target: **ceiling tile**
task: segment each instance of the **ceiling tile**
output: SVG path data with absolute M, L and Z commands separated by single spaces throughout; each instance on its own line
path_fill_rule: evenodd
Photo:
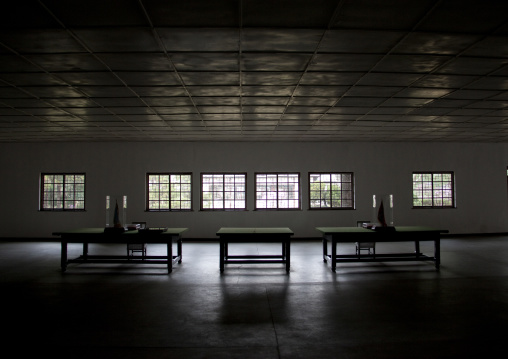
M 115 76 L 109 72 L 65 72 L 56 74 L 61 80 L 70 85 L 77 86 L 117 86 L 122 85 L 121 81 Z
M 304 71 L 306 68 L 312 56 L 308 54 L 296 54 L 298 53 L 286 54 L 255 53 L 242 53 L 241 66 L 242 71 Z
M 457 90 L 451 93 L 444 98 L 449 99 L 465 99 L 482 100 L 486 98 L 492 97 L 500 93 L 498 92 L 500 91 L 479 90 L 461 89 L 462 90 Z
M 364 76 L 358 81 L 358 85 L 367 86 L 408 86 L 412 84 L 422 77 L 422 74 L 398 73 L 369 73 Z
M 121 97 L 123 98 L 112 98 L 106 97 L 104 98 L 92 98 L 91 100 L 95 103 L 101 106 L 106 107 L 119 107 L 126 106 L 124 107 L 136 106 L 140 107 L 145 105 L 139 98 L 130 97 L 132 98 Z M 65 107 L 77 107 L 71 105 L 69 106 L 62 106 Z
M 382 72 L 423 73 L 427 73 L 431 72 L 451 58 L 444 56 L 420 55 L 388 55 L 383 58 L 375 67 L 373 71 Z
M 152 23 L 156 26 L 164 26 L 177 27 L 181 26 L 198 27 L 217 27 L 215 26 L 234 27 L 239 26 L 239 3 L 235 1 L 223 0 L 214 0 L 213 2 L 206 0 L 180 1 L 150 0 L 144 0 L 143 4 Z
M 266 86 L 260 85 L 261 86 L 253 85 L 242 85 L 241 90 L 242 96 L 246 97 L 253 96 L 267 97 L 272 96 L 278 97 L 291 96 L 296 87 L 297 86 L 289 86 L 267 85 Z
M 306 52 L 313 53 L 317 48 L 323 34 L 323 30 L 307 29 L 275 29 L 271 28 L 267 29 L 262 29 L 254 27 L 242 29 L 241 38 L 241 46 L 242 52 L 297 52 L 301 53 Z
M 73 32 L 86 47 L 86 49 L 95 52 L 104 52 L 109 53 L 114 51 L 125 52 L 156 52 L 162 50 L 159 45 L 150 29 L 145 27 L 123 27 L 119 28 L 84 28 L 74 29 Z
M 209 85 L 234 85 L 239 83 L 239 74 L 235 72 L 181 72 L 180 75 L 184 82 L 186 86 Z
M 114 26 L 142 26 L 147 24 L 146 19 L 140 11 L 138 4 L 136 2 L 119 0 L 110 0 L 106 1 L 102 0 L 70 1 L 50 0 L 44 0 L 44 3 L 65 26 L 70 27 L 91 27 Z
M 239 30 L 235 28 L 205 28 L 199 27 L 197 28 L 157 28 L 156 31 L 164 46 L 164 49 L 170 53 L 181 52 L 239 52 Z
M 250 27 L 250 26 L 257 27 L 300 27 L 305 28 L 324 27 L 328 26 L 330 19 L 330 15 L 336 10 L 337 2 L 333 0 L 313 0 L 313 6 L 308 6 L 307 0 L 280 0 L 276 1 L 268 0 L 257 0 L 255 1 L 244 1 L 242 9 L 245 13 L 242 19 L 243 26 Z M 279 15 L 284 13 L 284 16 Z
M 468 34 L 475 33 L 487 33 L 496 29 L 507 20 L 505 15 L 508 11 L 508 3 L 503 1 L 491 0 L 475 1 L 447 0 L 439 3 L 438 7 L 426 17 L 417 29 L 421 31 L 432 32 L 459 33 L 464 33 Z
M 394 48 L 394 53 L 401 54 L 415 54 L 438 55 L 459 55 L 463 50 L 481 39 L 479 35 L 465 34 L 439 33 L 430 32 L 411 32 Z
M 483 77 L 473 82 L 466 86 L 467 89 L 493 90 L 497 90 L 502 91 L 508 89 L 508 77 L 503 77 L 491 76 L 489 77 Z
M 140 113 L 151 113 L 154 111 L 159 114 L 164 115 L 178 114 L 179 115 L 184 114 L 182 115 L 191 114 L 197 114 L 198 112 L 195 106 L 153 106 L 155 107 Z M 128 110 L 124 113 L 129 114 Z
M 189 97 L 183 96 L 179 97 L 171 96 L 166 97 L 147 97 L 141 98 L 146 105 L 155 107 L 166 106 L 176 107 L 179 106 L 184 106 L 189 107 L 193 106 L 193 103 Z M 126 99 L 129 100 L 131 99 Z M 141 102 L 140 103 L 141 106 Z
M 262 97 L 256 96 L 258 97 L 249 96 L 251 97 L 242 97 L 242 103 L 244 106 L 255 105 L 268 105 L 283 106 L 287 105 L 290 99 L 290 97 L 271 96 L 269 97 Z
M 60 27 L 56 19 L 46 12 L 41 3 L 32 0 L 28 5 L 26 1 L 11 1 L 3 4 L 3 11 L 0 12 L 0 23 L 2 28 L 32 28 L 36 29 L 45 28 Z
M 360 30 L 333 30 L 327 31 L 319 47 L 319 52 L 371 54 L 383 54 L 391 50 L 400 40 L 404 34 L 403 32 L 377 30 L 376 31 Z
M 433 100 L 430 98 L 390 98 L 383 102 L 382 106 L 391 107 L 419 107 L 431 102 Z
M 52 106 L 48 101 L 32 98 L 20 98 L 18 99 L 5 99 L 3 102 L 4 105 L 15 108 L 37 108 L 52 107 Z
M 301 77 L 301 73 L 297 72 L 243 72 L 242 75 L 242 85 L 252 86 L 261 85 L 272 85 L 276 86 L 285 85 L 296 85 L 299 81 Z M 234 81 L 234 75 L 232 75 L 231 80 Z
M 288 106 L 285 112 L 285 113 L 289 114 L 293 113 L 300 114 L 320 114 L 326 111 L 330 107 L 324 106 L 320 107 L 316 106 Z
M 4 6 L 11 11 L 0 13 L 0 127 L 0 141 L 259 141 L 451 141 L 506 142 L 508 110 L 508 24 L 506 18 L 508 2 L 492 0 L 477 1 L 391 0 L 294 0 L 268 1 L 194 0 L 171 2 L 165 0 L 64 2 L 56 0 L 38 1 L 29 6 L 23 0 Z
M 360 72 L 365 72 L 372 69 L 382 57 L 381 55 L 367 54 L 317 54 L 313 59 L 311 64 L 308 69 L 310 71 L 337 71 Z
M 201 114 L 205 115 L 206 114 L 237 114 L 241 113 L 241 110 L 239 106 L 198 106 L 198 110 Z
M 242 106 L 243 113 L 249 114 L 250 113 L 256 113 L 277 114 L 282 114 L 286 108 L 286 106 L 275 106 L 267 105 L 265 106 L 261 105 L 253 106 L 255 105 L 251 106 Z
M 239 63 L 238 54 L 234 53 L 194 53 L 178 53 L 170 55 L 172 63 L 173 63 L 177 71 L 239 71 Z
M 82 85 L 73 87 L 81 93 L 89 97 L 134 97 L 136 93 L 132 90 L 124 86 L 80 86 Z
M 386 1 L 380 0 L 347 0 L 343 2 L 339 15 L 335 20 L 334 26 L 346 28 L 359 28 L 368 29 L 373 28 L 381 30 L 385 29 L 394 30 L 410 30 L 427 12 L 433 4 L 433 0 L 419 1 L 411 2 L 411 6 L 407 6 L 407 2 L 403 0 L 398 0 L 390 1 L 388 5 Z
M 241 92 L 240 86 L 235 86 L 220 85 L 216 86 L 186 86 L 186 90 L 193 96 L 239 96 Z M 243 87 L 244 89 L 247 87 Z
M 95 55 L 103 62 L 103 68 L 109 69 L 113 71 L 175 71 L 168 57 L 161 53 L 104 53 Z
M 7 85 L 22 86 L 42 86 L 61 85 L 65 85 L 65 82 L 55 76 L 45 73 L 0 73 L 0 81 Z
M 3 29 L 0 32 L 0 42 L 4 44 L 18 53 L 23 54 L 36 54 L 34 53 L 51 54 L 81 52 L 86 52 L 82 45 L 67 31 L 62 29 L 56 29 L 45 28 L 41 29 Z
M 478 79 L 478 76 L 460 75 L 448 75 L 430 74 L 421 78 L 417 81 L 411 85 L 415 87 L 442 88 L 447 89 L 452 89 L 461 88 L 470 83 Z
M 454 90 L 450 89 L 426 88 L 412 87 L 411 88 L 407 88 L 401 91 L 394 95 L 394 97 L 418 98 L 432 98 L 430 99 L 439 98 L 447 95 Z
M 123 72 L 116 72 L 115 75 L 128 85 L 136 87 L 137 86 L 141 87 L 152 86 L 177 86 L 182 84 L 176 73 L 171 71 L 164 72 L 166 71 L 152 72 L 153 71 L 142 72 L 127 71 Z
M 44 70 L 32 62 L 29 57 L 26 57 L 18 55 L 8 54 L 2 54 L 0 57 L 0 73 L 3 72 L 40 72 Z
M 490 58 L 460 57 L 459 57 L 448 63 L 444 65 L 436 71 L 436 73 L 460 75 L 474 75 L 481 76 L 489 74 L 494 71 L 499 69 L 504 66 L 508 64 L 508 59 L 496 58 L 498 59 Z
M 337 103 L 334 107 L 357 107 L 362 106 L 368 108 L 375 107 L 381 105 L 384 101 L 384 99 L 380 97 L 371 97 L 373 98 L 365 97 L 342 97 Z
M 354 85 L 362 77 L 362 73 L 333 72 L 332 72 L 308 72 L 303 74 L 301 82 L 302 85 L 310 85 L 314 86 L 323 84 L 324 83 L 331 85 Z
M 326 97 L 332 97 L 337 98 L 343 95 L 351 87 L 347 86 L 335 86 L 327 85 L 319 86 L 305 85 L 301 85 L 296 87 L 294 92 L 294 96 L 303 96 Z
M 366 97 L 391 97 L 402 90 L 404 87 L 388 86 L 354 86 L 349 89 L 346 93 L 347 96 Z

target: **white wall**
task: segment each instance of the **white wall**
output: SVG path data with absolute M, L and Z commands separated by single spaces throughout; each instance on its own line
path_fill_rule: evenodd
M 0 204 L 0 237 L 51 237 L 51 232 L 79 227 L 101 227 L 105 225 L 105 196 L 109 194 L 127 194 L 129 204 L 126 221 L 146 220 L 149 226 L 189 227 L 186 237 L 199 238 L 215 238 L 215 231 L 222 226 L 289 226 L 295 233 L 295 237 L 318 237 L 315 226 L 348 226 L 371 217 L 371 196 L 375 193 L 393 193 L 395 200 L 395 225 L 427 225 L 449 230 L 453 233 L 489 233 L 508 232 L 508 202 L 506 169 L 508 164 L 508 148 L 505 144 L 355 143 L 256 143 L 252 142 L 234 143 L 106 143 L 0 144 L 0 186 L 2 193 Z M 158 171 L 193 172 L 194 212 L 145 213 L 145 173 Z M 248 212 L 199 212 L 199 178 L 202 171 L 248 172 Z M 39 212 L 39 178 L 41 172 L 85 172 L 87 176 L 86 212 Z M 350 171 L 355 173 L 356 197 L 356 210 L 308 211 L 308 171 Z M 301 172 L 302 211 L 254 211 L 254 173 L 265 171 Z M 412 209 L 411 175 L 413 171 L 455 171 L 457 209 Z

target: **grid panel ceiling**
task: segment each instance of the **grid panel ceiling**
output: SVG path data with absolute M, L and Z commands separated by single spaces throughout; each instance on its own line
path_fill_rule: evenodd
M 401 141 L 508 142 L 508 1 L 486 0 L 277 0 L 186 0 L 176 1 L 154 0 L 18 0 L 3 4 L 0 18 L 0 142 L 108 141 Z

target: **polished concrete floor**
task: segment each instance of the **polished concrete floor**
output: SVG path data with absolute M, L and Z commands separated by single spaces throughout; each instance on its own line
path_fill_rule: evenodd
M 282 264 L 228 265 L 223 275 L 219 273 L 218 242 L 184 242 L 184 260 L 168 275 L 163 267 L 155 265 L 70 265 L 66 273 L 59 272 L 60 246 L 58 242 L 0 242 L 0 321 L 2 329 L 1 342 L 3 348 L 15 348 L 16 357 L 28 357 L 29 352 L 40 356 L 48 354 L 53 358 L 260 358 L 266 359 L 334 358 L 493 358 L 501 348 L 504 352 L 508 329 L 508 237 L 500 236 L 446 238 L 442 240 L 442 266 L 438 273 L 429 262 L 359 263 L 341 265 L 334 274 L 322 260 L 320 241 L 295 241 L 292 245 L 292 271 L 287 275 Z M 239 244 L 230 246 L 230 253 L 276 253 L 280 245 Z M 91 252 L 124 254 L 125 247 L 113 245 L 91 245 Z M 407 244 L 378 244 L 377 252 L 398 250 Z M 164 246 L 148 245 L 149 254 L 164 253 Z M 80 245 L 72 245 L 69 256 L 79 255 Z M 432 253 L 432 246 L 422 243 L 422 251 Z M 349 245 L 340 251 L 354 253 L 354 246 Z

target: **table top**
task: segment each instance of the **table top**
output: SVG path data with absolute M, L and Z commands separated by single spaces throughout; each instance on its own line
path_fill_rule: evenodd
M 54 232 L 51 234 L 58 236 L 80 236 L 109 235 L 113 236 L 122 235 L 120 236 L 135 235 L 145 236 L 162 235 L 179 235 L 184 232 L 188 230 L 187 228 L 169 228 L 164 232 L 151 234 L 153 233 L 145 234 L 139 233 L 138 230 L 127 231 L 118 233 L 105 233 L 103 228 L 78 228 L 80 229 L 66 230 L 67 231 Z
M 377 231 L 361 227 L 317 227 L 315 228 L 323 234 L 350 234 L 367 235 L 370 233 L 373 235 L 377 235 L 381 234 L 390 235 L 414 233 L 448 233 L 448 230 L 437 229 L 429 227 L 423 226 L 396 226 L 394 232 Z
M 218 230 L 216 235 L 225 235 L 248 234 L 259 234 L 276 235 L 276 234 L 293 235 L 294 233 L 290 228 L 284 227 L 223 227 Z

